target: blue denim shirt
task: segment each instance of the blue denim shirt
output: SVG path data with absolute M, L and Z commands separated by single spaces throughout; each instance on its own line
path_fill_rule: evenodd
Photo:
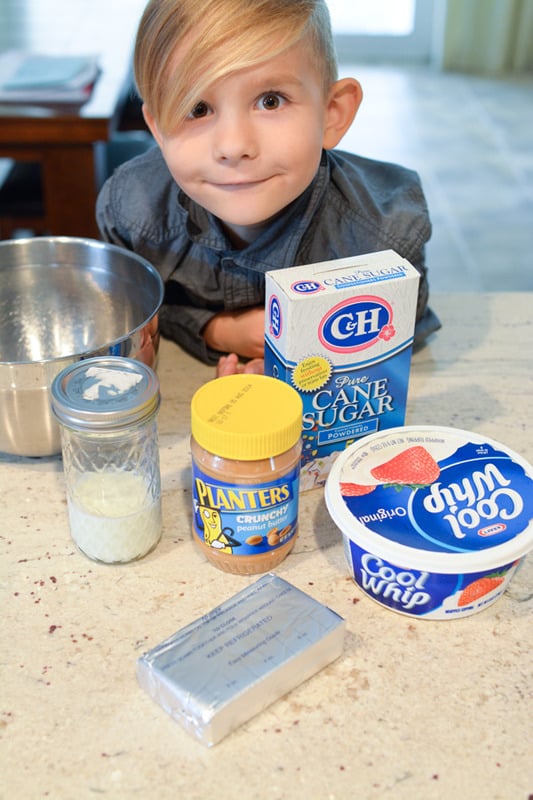
M 160 313 L 160 332 L 206 363 L 215 364 L 221 354 L 208 348 L 202 337 L 202 330 L 212 316 L 222 310 L 236 310 L 265 303 L 265 273 L 270 270 L 368 253 L 391 248 L 409 260 L 421 273 L 415 341 L 421 341 L 441 325 L 427 306 L 428 290 L 423 250 L 432 230 L 426 204 L 417 174 L 398 165 L 370 160 L 337 150 L 324 151 L 316 176 L 306 191 L 285 209 L 257 239 L 243 249 L 235 249 L 216 218 L 185 195 L 174 182 L 158 148 L 154 147 L 146 153 L 123 164 L 103 186 L 97 202 L 97 220 L 103 238 L 143 256 L 157 268 L 165 283 L 165 297 Z

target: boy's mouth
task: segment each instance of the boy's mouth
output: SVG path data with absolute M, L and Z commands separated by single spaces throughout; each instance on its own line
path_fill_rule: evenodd
M 270 178 L 246 181 L 224 182 L 212 182 L 211 185 L 218 189 L 221 189 L 227 191 L 235 191 L 244 190 L 260 186 L 268 182 Z

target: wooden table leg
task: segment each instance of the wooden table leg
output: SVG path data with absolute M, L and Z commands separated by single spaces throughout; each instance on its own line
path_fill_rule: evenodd
M 95 206 L 97 194 L 97 180 L 94 151 L 96 147 L 88 145 L 49 147 L 44 150 L 42 163 L 43 177 L 43 188 L 46 222 L 50 235 L 61 235 L 100 238 L 95 219 Z

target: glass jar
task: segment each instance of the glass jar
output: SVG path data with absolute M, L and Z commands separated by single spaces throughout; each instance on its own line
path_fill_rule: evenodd
M 106 563 L 124 563 L 143 557 L 157 545 L 161 535 L 161 488 L 156 417 L 160 402 L 159 382 L 152 369 L 136 360 L 120 357 L 97 357 L 73 364 L 58 375 L 52 383 L 52 409 L 60 424 L 64 470 L 66 482 L 68 511 L 71 535 L 78 548 L 91 559 Z
M 191 442 L 193 487 L 193 536 L 196 543 L 211 562 L 224 571 L 241 574 L 251 574 L 268 571 L 280 563 L 292 549 L 297 538 L 302 419 L 302 401 L 297 392 L 286 383 L 267 376 L 239 374 L 216 379 L 202 386 L 193 397 L 191 405 Z

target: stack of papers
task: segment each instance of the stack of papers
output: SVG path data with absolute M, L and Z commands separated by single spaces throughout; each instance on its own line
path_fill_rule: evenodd
M 43 55 L 16 50 L 0 53 L 0 102 L 31 103 L 57 103 L 80 104 L 88 99 L 99 73 L 97 58 L 93 56 L 62 55 Z

